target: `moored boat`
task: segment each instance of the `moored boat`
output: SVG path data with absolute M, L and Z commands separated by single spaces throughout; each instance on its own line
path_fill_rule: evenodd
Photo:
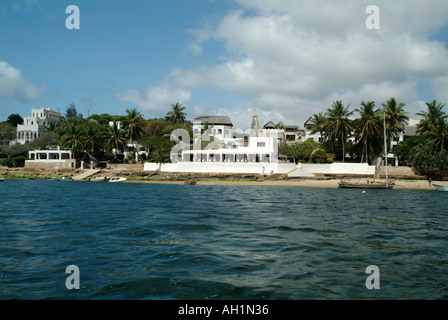
M 120 177 L 116 178 L 112 178 L 107 182 L 113 182 L 113 183 L 126 181 L 127 179 L 125 178 Z
M 66 178 L 68 177 L 56 178 L 58 177 L 53 177 L 53 180 L 58 181 L 72 181 L 72 178 L 70 177 Z
M 352 188 L 373 189 L 391 189 L 395 187 L 395 183 L 391 182 L 369 182 L 365 183 L 351 182 L 345 182 L 341 180 L 338 184 L 340 189 L 341 188 Z
M 187 181 L 184 183 L 187 185 L 196 185 L 196 181 L 189 181 L 191 180 Z
M 0 178 L 0 182 L 4 182 L 6 180 L 4 178 Z
M 438 191 L 448 191 L 448 186 L 445 186 L 436 184 L 432 184 L 436 189 Z
M 107 177 L 97 177 L 95 178 L 89 178 L 88 181 L 93 182 L 104 182 L 108 180 Z

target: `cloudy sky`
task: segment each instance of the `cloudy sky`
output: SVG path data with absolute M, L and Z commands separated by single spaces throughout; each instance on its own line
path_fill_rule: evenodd
M 184 103 L 189 120 L 199 115 L 229 115 L 237 128 L 248 129 L 255 108 L 262 124 L 272 121 L 301 126 L 314 113 L 326 111 L 334 101 L 339 100 L 355 109 L 364 101 L 375 101 L 378 107 L 392 96 L 405 104 L 411 118 L 418 119 L 415 113 L 425 108 L 425 102 L 435 100 L 448 104 L 448 0 L 400 0 L 396 1 L 332 0 L 113 0 L 0 0 L 0 122 L 15 112 L 27 117 L 31 108 L 50 107 L 63 113 L 71 102 L 85 116 L 104 113 L 124 114 L 126 108 L 136 107 L 148 118 L 163 117 L 175 102 Z M 77 5 L 80 11 L 80 29 L 66 29 L 66 6 Z M 379 10 L 379 29 L 370 29 L 365 26 L 372 13 L 366 13 L 366 8 L 373 3 Z

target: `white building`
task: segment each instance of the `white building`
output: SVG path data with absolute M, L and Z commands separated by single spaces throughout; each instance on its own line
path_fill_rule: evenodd
M 31 109 L 31 116 L 24 118 L 24 124 L 18 125 L 17 128 L 17 132 L 16 143 L 24 144 L 32 141 L 40 137 L 41 133 L 45 132 L 47 126 L 52 122 L 57 123 L 61 122 L 63 118 L 61 114 L 49 108 L 43 108 L 39 109 Z
M 128 141 L 122 153 L 123 159 L 125 159 L 134 155 L 135 153 L 136 159 L 134 160 L 138 161 L 138 157 L 142 155 L 148 156 L 148 153 L 143 146 L 133 141 L 129 140 Z M 115 123 L 117 127 L 120 131 L 125 129 L 120 121 L 114 122 L 115 121 L 110 121 L 108 126 L 113 127 Z M 120 154 L 119 150 L 113 149 L 112 152 L 115 153 Z
M 193 126 L 194 142 L 192 150 L 183 150 L 180 157 L 176 154 L 172 155 L 171 159 L 173 163 L 179 162 L 199 162 L 232 163 L 244 162 L 255 163 L 264 162 L 266 163 L 277 162 L 278 158 L 278 130 L 259 130 L 258 118 L 255 112 L 252 122 L 250 134 L 239 133 L 233 132 L 233 125 L 229 117 L 225 116 L 207 116 L 197 117 L 193 122 Z M 207 122 L 208 129 L 204 130 Z
M 242 139 L 235 139 L 234 144 L 215 149 L 193 150 L 183 150 L 181 161 L 184 162 L 200 162 L 235 163 L 249 162 L 250 163 L 261 163 L 259 162 L 269 163 L 278 161 L 278 141 L 276 137 L 250 137 L 249 140 L 248 146 L 244 146 L 244 143 Z
M 25 168 L 28 169 L 76 169 L 76 161 L 73 157 L 72 151 L 68 150 L 64 150 L 57 147 L 57 148 L 46 150 L 37 150 L 29 151 L 29 159 L 25 161 Z
M 211 143 L 225 143 L 229 141 L 234 138 L 233 128 L 233 124 L 228 116 L 202 116 L 196 117 L 193 121 L 193 137 L 194 135 L 193 144 L 198 145 L 202 141 L 206 143 L 208 142 Z

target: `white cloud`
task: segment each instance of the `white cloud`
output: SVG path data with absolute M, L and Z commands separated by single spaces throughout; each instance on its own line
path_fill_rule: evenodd
M 39 88 L 34 85 L 23 76 L 20 70 L 13 67 L 4 61 L 0 61 L 0 99 L 8 99 L 15 100 L 21 102 L 31 102 L 38 101 L 43 90 L 44 90 L 44 86 Z
M 446 90 L 448 67 L 448 52 L 445 45 L 428 37 L 447 24 L 448 1 L 444 0 L 434 0 L 429 3 L 416 0 L 387 1 L 377 0 L 374 4 L 380 8 L 380 30 L 368 30 L 364 24 L 368 16 L 364 11 L 371 2 L 362 0 L 326 1 L 298 0 L 237 0 L 242 9 L 229 12 L 213 24 L 207 23 L 204 27 L 190 31 L 196 38 L 196 42 L 187 46 L 187 51 L 204 54 L 207 41 L 223 43 L 225 48 L 219 63 L 195 68 L 175 68 L 167 76 L 164 86 L 189 93 L 210 86 L 244 97 L 247 102 L 216 111 L 238 117 L 245 115 L 249 124 L 251 115 L 246 112 L 255 108 L 260 111 L 260 118 L 266 116 L 261 122 L 273 121 L 302 122 L 314 113 L 324 111 L 337 99 L 356 107 L 363 101 L 372 100 L 379 106 L 392 96 L 406 103 L 409 113 L 415 113 L 421 102 L 418 93 L 418 82 L 429 82 L 437 98 L 447 99 Z M 136 93 L 141 102 L 151 103 L 144 91 Z
M 154 86 L 146 90 L 139 91 L 137 90 L 130 90 L 117 93 L 116 96 L 119 101 L 123 101 L 130 102 L 139 106 L 143 110 L 149 111 L 158 114 L 170 111 L 170 105 L 177 102 L 182 103 L 188 103 L 191 99 L 191 95 L 190 91 L 184 89 L 173 87 L 168 84 L 163 84 L 158 86 Z

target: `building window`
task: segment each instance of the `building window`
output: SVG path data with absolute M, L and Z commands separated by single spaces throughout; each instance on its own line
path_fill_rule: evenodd
M 260 148 L 267 146 L 266 145 L 266 143 L 264 142 L 257 142 L 257 147 Z
M 222 134 L 222 129 L 218 129 L 218 134 L 222 135 L 220 134 Z

